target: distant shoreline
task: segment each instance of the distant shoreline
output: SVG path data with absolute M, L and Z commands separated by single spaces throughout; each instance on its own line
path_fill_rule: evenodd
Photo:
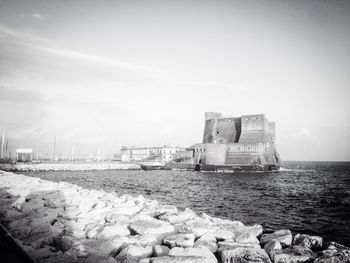
M 0 169 L 6 171 L 16 171 L 20 172 L 31 171 L 76 171 L 97 170 L 139 170 L 142 168 L 138 164 L 132 163 L 120 163 L 106 162 L 92 163 L 86 162 L 82 163 L 76 162 L 52 162 L 48 163 L 19 163 L 15 164 L 1 163 L 0 165 Z

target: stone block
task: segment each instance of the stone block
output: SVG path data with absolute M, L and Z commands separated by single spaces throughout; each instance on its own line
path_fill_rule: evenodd
M 260 242 L 263 246 L 264 245 L 270 241 L 272 241 L 272 240 L 280 242 L 282 246 L 287 247 L 285 246 L 290 246 L 292 243 L 292 235 L 290 230 L 286 230 L 282 229 L 284 230 L 278 230 L 270 234 L 265 234 L 261 236 Z
M 238 247 L 230 249 L 224 250 L 221 253 L 221 262 L 229 263 L 230 262 L 242 262 L 267 263 L 271 263 L 270 259 L 265 250 L 261 249 L 262 248 L 246 247 Z
M 317 236 L 313 236 L 302 234 L 296 234 L 293 241 L 293 245 L 297 245 L 307 247 L 313 250 L 314 251 L 322 249 L 323 241 L 322 237 Z
M 191 247 L 193 246 L 195 237 L 194 234 L 190 233 L 185 234 L 181 233 L 180 234 L 176 234 L 168 236 L 167 237 L 163 239 L 163 243 L 171 248 L 176 247 Z

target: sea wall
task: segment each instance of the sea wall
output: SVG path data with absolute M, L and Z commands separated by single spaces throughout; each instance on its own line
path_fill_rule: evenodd
M 58 163 L 29 163 L 7 164 L 4 163 L 0 164 L 0 169 L 7 171 L 60 171 L 64 170 L 69 171 L 73 171 L 96 170 L 137 170 L 141 169 L 138 164 L 130 163 L 72 163 L 62 163 L 56 162 Z
M 84 189 L 78 186 L 63 182 L 58 183 L 27 176 L 0 171 L 0 216 L 2 223 L 25 250 L 38 262 L 120 262 L 127 263 L 136 262 L 147 263 L 177 262 L 194 263 L 205 262 L 306 262 L 350 262 L 350 249 L 333 242 L 325 244 L 321 237 L 300 234 L 294 235 L 287 229 L 272 231 L 264 230 L 261 225 L 248 226 L 238 221 L 215 218 L 204 213 L 200 215 L 189 209 L 180 211 L 175 206 L 160 204 L 155 200 L 148 200 L 141 196 L 135 197 L 102 191 Z

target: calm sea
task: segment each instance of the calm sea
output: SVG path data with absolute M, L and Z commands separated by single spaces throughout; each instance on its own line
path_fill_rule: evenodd
M 199 213 L 204 212 L 210 215 L 240 221 L 246 224 L 261 224 L 264 228 L 277 229 L 286 228 L 291 230 L 295 233 L 300 232 L 308 234 L 320 235 L 329 241 L 335 241 L 350 246 L 350 162 L 285 162 L 281 171 L 275 172 L 259 172 L 213 173 L 178 171 L 88 171 L 32 172 L 24 173 L 28 175 L 54 181 L 64 181 L 76 184 L 87 188 L 100 189 L 136 196 L 140 194 L 149 199 L 156 199 L 162 203 L 176 205 L 179 209 L 188 207 Z

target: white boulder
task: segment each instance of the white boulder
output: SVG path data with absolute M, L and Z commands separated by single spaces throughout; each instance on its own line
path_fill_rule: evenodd
M 170 235 L 163 239 L 163 243 L 171 248 L 176 247 L 191 247 L 193 246 L 195 237 L 194 234 L 190 233 L 180 233 L 178 234 Z

